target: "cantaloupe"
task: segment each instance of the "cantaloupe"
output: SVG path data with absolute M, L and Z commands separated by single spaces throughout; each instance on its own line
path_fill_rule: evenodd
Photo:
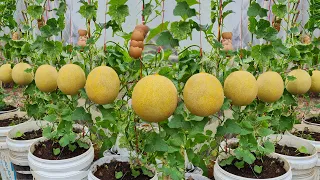
M 167 78 L 163 76 L 159 75 L 150 75 L 143 78 L 138 82 L 134 88 L 132 96 L 132 107 L 135 112 L 142 120 L 150 122 L 158 122 L 163 121 L 167 119 L 172 115 L 176 108 L 178 99 L 177 90 L 174 84 Z
M 294 76 L 296 79 L 292 81 L 288 81 L 288 78 L 286 81 L 286 88 L 288 91 L 290 93 L 294 95 L 300 95 L 305 93 L 308 92 L 311 86 L 311 78 L 309 74 L 305 71 L 301 69 L 297 69 L 292 71 L 287 75 L 290 76 Z
M 112 103 L 116 98 L 119 93 L 120 87 L 120 81 L 118 76 L 116 72 L 111 68 L 107 66 L 101 66 L 94 68 L 88 75 L 85 87 L 87 94 L 89 99 L 95 103 L 98 104 L 102 105 Z
M 68 65 L 64 65 L 60 70 L 58 74 L 57 83 L 58 87 L 64 94 L 69 95 L 74 95 L 78 94 L 79 90 L 85 86 L 86 79 L 85 74 L 83 70 L 80 66 L 73 64 L 66 64 Z
M 1 66 L 0 69 L 0 81 L 2 81 L 4 83 L 9 83 L 13 82 L 12 75 L 12 73 L 11 64 L 5 64 Z
M 12 70 L 12 78 L 15 83 L 19 85 L 26 85 L 30 84 L 33 80 L 33 73 L 31 72 L 29 73 L 24 71 L 31 68 L 31 66 L 29 64 L 25 63 L 18 63 L 20 64 L 16 64 Z
M 311 80 L 312 78 L 312 82 L 310 90 L 311 92 L 320 93 L 320 71 L 318 70 L 314 70 L 312 73 Z
M 35 74 L 35 82 L 38 89 L 43 92 L 52 92 L 56 90 L 57 88 L 57 81 L 58 73 L 55 67 L 54 67 L 50 65 L 41 65 L 37 70 Z
M 261 101 L 271 103 L 276 101 L 280 99 L 283 94 L 284 90 L 284 82 L 282 78 L 277 72 L 269 71 L 260 75 L 257 80 L 258 86 L 258 97 Z
M 224 83 L 224 92 L 226 97 L 232 101 L 231 103 L 234 105 L 240 106 L 244 106 L 248 105 L 253 102 L 257 95 L 258 91 L 258 85 L 256 80 L 254 76 L 248 72 L 246 71 L 236 71 L 232 73 L 231 73 L 226 79 Z
M 224 94 L 222 85 L 216 77 L 210 74 L 206 73 L 199 73 L 190 77 L 186 83 L 184 88 L 183 93 L 184 102 L 188 110 L 193 114 L 199 116 L 205 117 L 213 114 L 219 111 L 224 101 Z

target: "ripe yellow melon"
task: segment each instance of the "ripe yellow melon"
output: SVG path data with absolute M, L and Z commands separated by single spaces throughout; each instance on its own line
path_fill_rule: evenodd
M 198 73 L 189 78 L 185 85 L 183 92 L 184 103 L 189 111 L 193 114 L 199 116 L 205 117 L 213 114 L 219 111 L 224 101 L 224 94 L 222 85 L 216 77 L 210 74 L 206 73 Z
M 80 89 L 84 87 L 86 80 L 85 74 L 81 67 L 77 65 L 73 64 L 66 64 L 68 65 L 64 65 L 60 70 L 58 74 L 57 83 L 58 87 L 64 94 L 69 95 L 76 95 Z
M 286 81 L 286 88 L 290 94 L 297 95 L 303 94 L 309 91 L 309 90 L 311 86 L 311 78 L 309 74 L 305 71 L 300 69 L 297 69 L 292 71 L 287 75 L 290 76 L 294 76 L 296 79 L 292 81 L 288 81 L 288 78 Z
M 89 74 L 86 83 L 85 89 L 89 99 L 95 103 L 98 104 L 102 105 L 112 103 L 116 98 L 119 93 L 120 87 L 120 81 L 118 76 L 116 72 L 111 68 L 107 66 L 101 66 L 93 69 Z
M 269 71 L 260 75 L 257 80 L 258 86 L 258 97 L 261 101 L 271 103 L 276 101 L 280 99 L 284 91 L 284 82 L 282 78 L 277 72 Z
M 163 76 L 159 75 L 150 75 L 143 78 L 138 82 L 134 88 L 132 96 L 132 105 L 133 109 L 138 116 L 143 120 L 150 122 L 158 122 L 163 121 L 170 117 L 176 109 L 178 97 L 176 88 L 172 82 L 167 78 Z
M 2 81 L 4 83 L 9 83 L 13 82 L 12 75 L 12 73 L 11 64 L 5 64 L 1 66 L 0 69 L 0 81 Z
M 312 77 L 311 75 L 312 83 L 310 90 L 311 92 L 320 93 L 320 71 L 318 70 L 316 70 L 312 72 Z
M 45 92 L 52 92 L 56 90 L 57 88 L 57 81 L 58 73 L 54 66 L 46 65 L 41 65 L 37 70 L 35 74 L 35 81 L 36 85 L 40 91 Z
M 226 79 L 224 83 L 224 92 L 226 97 L 232 100 L 232 104 L 235 105 L 240 106 L 244 106 L 248 105 L 253 102 L 257 95 L 258 91 L 258 85 L 256 80 L 254 76 L 248 72 L 246 71 L 236 71 L 232 73 L 226 78 Z
M 26 85 L 30 84 L 33 80 L 33 75 L 32 71 L 31 73 L 24 72 L 26 71 L 24 70 L 31 69 L 31 66 L 29 64 L 25 63 L 18 63 L 20 64 L 16 64 L 12 70 L 12 78 L 15 83 L 19 85 Z

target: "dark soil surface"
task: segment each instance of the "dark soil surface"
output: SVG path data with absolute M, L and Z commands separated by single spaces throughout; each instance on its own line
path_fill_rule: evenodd
M 29 119 L 27 119 L 23 117 L 13 116 L 15 117 L 11 118 L 0 120 L 0 127 L 4 127 L 16 125 L 27 121 Z
M 82 148 L 75 144 L 77 147 L 74 151 L 69 150 L 69 149 L 67 146 L 63 148 L 63 147 L 60 146 L 60 144 L 51 140 L 46 140 L 48 141 L 45 141 L 36 145 L 35 150 L 33 153 L 35 156 L 43 159 L 52 160 L 59 160 L 71 158 L 78 156 L 86 152 L 89 149 Z M 56 155 L 53 154 L 53 148 L 60 148 L 60 154 L 56 156 Z
M 10 111 L 16 109 L 16 107 L 10 105 L 5 107 L 1 109 L 0 110 L 1 111 Z
M 27 132 L 26 132 L 20 137 L 12 138 L 15 140 L 28 140 L 35 139 L 41 137 L 42 137 L 42 129 L 38 129 L 40 130 L 35 130 Z
M 311 132 L 307 130 L 303 130 L 305 131 L 296 131 L 293 133 L 292 134 L 298 137 L 300 137 L 304 139 L 316 141 L 320 141 L 320 133 L 315 132 Z
M 232 164 L 233 165 L 229 165 L 222 167 L 222 168 L 228 172 L 235 175 L 248 178 L 261 179 L 273 178 L 278 177 L 286 173 L 286 171 L 283 166 L 284 166 L 284 162 L 279 161 L 278 159 L 272 158 L 265 156 L 264 158 L 263 156 L 263 161 L 257 159 L 251 166 L 249 164 L 245 163 L 244 168 L 239 169 L 233 164 L 237 161 L 235 159 Z M 260 174 L 255 173 L 253 169 L 254 165 L 263 166 L 262 171 Z
M 308 119 L 304 120 L 311 123 L 313 123 L 320 124 L 320 116 L 318 117 L 312 117 Z
M 134 180 L 132 179 L 141 180 L 147 180 L 151 179 L 150 177 L 143 174 L 141 170 L 140 169 L 140 174 L 138 177 L 134 178 L 131 171 L 130 165 L 128 162 L 124 162 L 112 161 L 110 163 L 106 163 L 98 167 L 96 172 L 94 174 L 96 177 L 102 180 L 117 180 L 117 178 L 115 176 L 116 173 L 121 171 L 123 174 L 122 178 L 119 179 L 123 180 Z
M 281 154 L 289 156 L 294 156 L 301 157 L 310 156 L 310 154 L 307 154 L 299 152 L 299 150 L 298 149 L 294 147 L 290 147 L 285 145 L 284 146 L 277 144 L 276 144 L 275 148 L 275 152 Z

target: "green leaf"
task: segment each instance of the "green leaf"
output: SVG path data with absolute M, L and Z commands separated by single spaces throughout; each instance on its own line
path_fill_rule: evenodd
M 269 116 L 260 116 L 262 117 L 257 117 L 257 121 L 262 121 L 269 120 L 273 117 Z
M 59 7 L 56 12 L 57 15 L 60 16 L 64 15 L 67 9 L 67 4 L 64 2 L 60 2 Z
M 222 111 L 229 109 L 231 105 L 231 101 L 233 101 L 227 98 L 226 99 L 225 97 L 224 102 L 221 108 Z
M 60 154 L 60 148 L 53 148 L 53 154 L 56 156 Z
M 249 164 L 253 164 L 253 163 L 256 159 L 254 155 L 248 150 L 240 149 L 242 148 L 238 148 L 234 151 L 237 159 L 242 160 Z
M 83 4 L 80 8 L 79 12 L 83 17 L 87 19 L 91 19 L 96 18 L 97 8 L 95 4 L 88 4 L 87 2 L 83 2 Z M 110 8 L 112 7 L 111 5 Z
M 132 176 L 136 178 L 140 175 L 140 171 L 139 170 L 131 169 L 132 175 Z
M 156 39 L 156 44 L 160 46 L 164 46 L 169 45 L 172 47 L 180 46 L 179 45 L 179 41 L 176 39 L 174 39 L 170 32 L 166 31 L 161 33 L 160 34 L 157 40 Z
M 86 121 L 91 120 L 91 115 L 85 111 L 87 110 L 84 109 L 84 107 L 77 107 L 74 112 L 73 112 L 71 117 L 73 121 L 79 120 L 82 121 Z
M 23 135 L 24 134 L 19 131 L 17 131 L 15 135 L 16 138 L 22 137 Z
M 110 0 L 109 3 L 111 5 L 120 5 L 127 4 L 125 3 L 129 0 Z
M 259 174 L 262 172 L 262 168 L 264 167 L 256 165 L 254 167 L 254 171 Z
M 239 169 L 240 169 L 244 167 L 244 161 L 237 161 L 237 163 L 236 161 L 234 165 Z
M 219 165 L 222 166 L 231 165 L 233 161 L 235 158 L 234 156 L 229 156 L 227 159 L 223 159 L 222 162 L 221 160 Z
M 148 42 L 163 31 L 166 31 L 169 23 L 168 20 L 166 23 L 165 21 L 162 25 L 162 23 L 160 24 L 155 28 L 151 29 L 147 37 L 146 42 Z
M 54 114 L 50 114 L 52 115 L 48 115 L 43 118 L 45 121 L 51 122 L 55 122 L 57 120 L 57 116 Z
M 273 143 L 269 141 L 265 141 L 267 142 L 264 142 L 264 146 L 265 150 L 264 150 L 266 154 L 269 154 L 275 152 L 275 148 Z
M 196 0 L 176 0 L 176 2 L 188 2 L 186 3 L 190 6 L 196 5 L 194 4 L 198 4 L 200 3 Z
M 123 172 L 119 171 L 121 172 L 115 172 L 115 175 L 116 179 L 120 179 L 123 175 Z
M 301 154 L 302 153 L 308 154 L 308 151 L 306 147 L 302 146 L 298 148 L 298 150 Z
M 36 5 L 30 5 L 29 7 L 28 5 L 27 12 L 33 19 L 40 19 L 43 12 L 43 10 L 42 6 Z
M 87 149 L 89 149 L 89 145 L 86 143 L 80 140 L 77 140 L 77 145 L 78 143 L 79 147 Z
M 320 104 L 318 104 L 314 107 L 319 108 L 320 108 Z
M 146 142 L 145 151 L 148 152 L 155 152 L 160 151 L 164 152 L 168 151 L 168 146 L 161 136 L 160 135 L 155 133 L 153 133 L 147 138 Z
M 62 44 L 61 42 L 57 41 L 45 41 L 43 45 L 43 50 L 47 55 L 52 57 L 56 57 L 60 56 L 61 53 L 63 49 Z
M 71 143 L 75 142 L 76 138 L 76 134 L 74 133 L 69 133 L 71 134 L 66 134 L 59 140 L 59 144 L 63 147 L 67 146 L 70 142 Z
M 43 137 L 45 137 L 49 139 L 52 137 L 52 133 L 51 128 L 52 127 L 48 126 L 44 128 L 43 129 L 43 134 L 42 132 Z
M 240 134 L 242 130 L 240 126 L 236 123 L 236 121 L 231 119 L 227 119 L 225 123 L 221 126 L 220 125 L 217 129 L 217 131 L 216 135 L 219 136 L 224 136 L 224 135 L 229 133 Z
M 262 8 L 258 3 L 254 2 L 253 2 L 248 9 L 247 14 L 249 16 L 253 17 L 260 16 L 262 19 L 262 17 L 266 17 L 267 15 L 267 9 Z
M 272 10 L 273 14 L 279 18 L 284 18 L 284 17 L 287 13 L 287 6 L 282 4 L 275 4 L 272 6 Z
M 150 3 L 146 3 L 143 12 L 142 10 L 142 15 L 147 16 L 151 15 L 152 13 L 152 9 L 155 7 Z
M 181 16 L 184 20 L 191 17 L 196 16 L 196 10 L 191 8 L 190 7 L 187 2 L 183 1 L 182 2 L 178 2 L 176 6 L 173 11 L 173 14 L 176 16 Z
M 129 9 L 127 5 L 111 5 L 108 13 L 111 16 L 112 20 L 113 20 L 119 24 L 120 24 L 124 23 L 127 16 L 129 16 Z
M 74 150 L 78 147 L 76 145 L 72 144 L 68 144 L 68 149 L 73 152 L 74 152 Z
M 180 40 L 188 39 L 186 38 L 189 36 L 191 36 L 192 28 L 191 30 L 190 23 L 188 22 L 180 21 L 178 22 L 172 22 L 171 25 L 170 30 L 173 35 L 174 38 Z
M 295 76 L 287 76 L 287 80 L 289 81 L 293 81 L 297 79 Z
M 172 134 L 169 140 L 168 141 L 169 144 L 173 146 L 179 147 L 185 144 L 185 135 L 182 133 L 177 133 L 173 135 Z
M 270 129 L 266 128 L 260 128 L 258 131 L 259 135 L 263 137 L 267 136 L 274 133 L 274 131 Z

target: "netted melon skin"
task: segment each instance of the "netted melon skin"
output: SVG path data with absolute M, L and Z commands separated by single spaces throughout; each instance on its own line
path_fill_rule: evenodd
M 287 75 L 290 76 L 294 76 L 296 79 L 292 81 L 288 81 L 288 78 L 286 81 L 286 88 L 288 92 L 294 95 L 299 95 L 304 94 L 309 91 L 309 90 L 311 86 L 311 78 L 309 74 L 305 71 L 301 69 L 297 69 L 292 71 Z
M 219 111 L 224 101 L 224 95 L 223 88 L 219 80 L 214 76 L 207 73 L 198 73 L 189 78 L 184 87 L 183 94 L 184 102 L 188 110 L 193 114 L 199 116 L 205 117 L 214 114 Z
M 107 66 L 99 66 L 101 67 L 97 67 L 90 72 L 87 79 L 85 88 L 89 99 L 95 103 L 98 104 L 102 105 L 111 103 L 115 100 L 119 93 L 120 87 L 120 81 L 117 73 L 111 68 Z
M 226 97 L 232 101 L 231 103 L 234 105 L 240 106 L 244 106 L 248 105 L 253 102 L 257 95 L 258 91 L 258 85 L 256 80 L 254 76 L 248 72 L 246 71 L 236 71 L 232 73 L 231 73 L 226 79 L 224 83 L 224 92 Z
M 258 86 L 258 97 L 261 101 L 269 103 L 275 102 L 279 100 L 283 94 L 284 90 L 284 82 L 282 78 L 277 72 L 269 71 L 260 75 L 257 80 Z
M 138 82 L 134 88 L 132 96 L 132 107 L 135 112 L 142 120 L 150 122 L 158 122 L 163 121 L 167 119 L 172 115 L 175 110 L 177 106 L 178 97 L 177 90 L 173 83 L 167 78 L 163 76 L 159 75 L 150 75 L 143 78 Z
M 68 65 L 64 65 L 60 70 L 58 74 L 57 83 L 58 87 L 64 94 L 69 95 L 75 95 L 79 93 L 79 90 L 85 86 L 86 79 L 85 74 L 81 67 L 77 65 L 73 64 L 66 64 Z

